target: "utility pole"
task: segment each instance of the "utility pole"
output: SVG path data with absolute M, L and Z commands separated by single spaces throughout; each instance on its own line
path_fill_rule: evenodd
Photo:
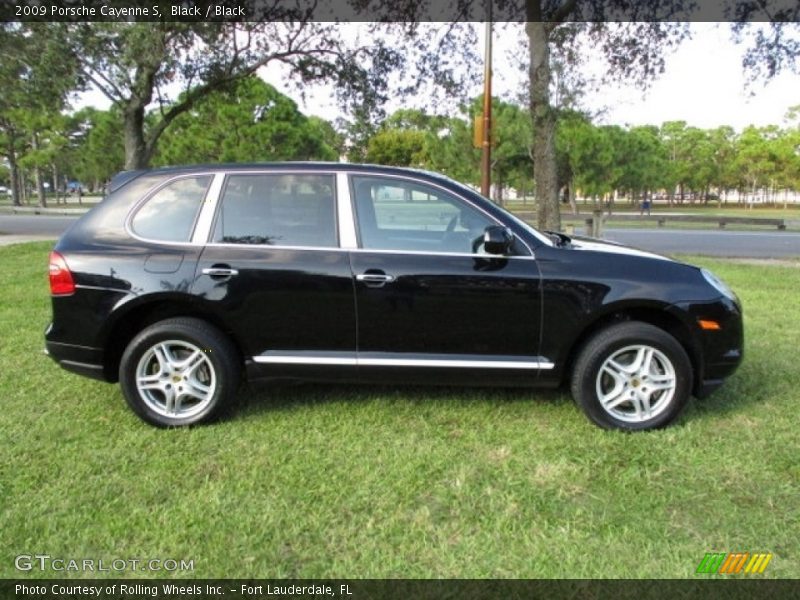
M 483 120 L 481 166 L 481 194 L 490 199 L 491 177 L 491 81 L 492 74 L 491 70 L 492 64 L 492 5 L 494 0 L 488 0 L 488 19 L 486 23 L 485 42 L 485 56 L 484 75 Z

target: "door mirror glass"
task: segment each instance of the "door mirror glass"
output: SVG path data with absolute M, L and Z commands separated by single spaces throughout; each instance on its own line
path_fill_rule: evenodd
M 496 225 L 492 225 L 485 228 L 484 232 L 483 241 L 484 250 L 487 254 L 500 255 L 510 254 L 509 253 L 514 240 L 514 234 L 506 227 Z

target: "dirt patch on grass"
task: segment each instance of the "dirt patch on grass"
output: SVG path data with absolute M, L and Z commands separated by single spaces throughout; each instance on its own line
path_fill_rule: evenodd
M 724 259 L 733 263 L 757 266 L 775 266 L 800 268 L 800 259 L 793 259 L 753 258 L 732 258 L 730 259 Z

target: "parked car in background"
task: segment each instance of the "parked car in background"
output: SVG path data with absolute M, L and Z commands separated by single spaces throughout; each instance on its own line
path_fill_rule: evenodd
M 575 400 L 593 422 L 603 427 L 639 431 L 673 423 L 692 394 L 704 397 L 734 371 L 742 358 L 741 303 L 727 286 L 706 270 L 616 244 L 538 231 L 465 186 L 435 173 L 407 169 L 335 163 L 194 166 L 122 173 L 109 185 L 109 195 L 63 234 L 51 255 L 49 268 L 53 318 L 45 333 L 49 355 L 67 370 L 120 385 L 128 404 L 144 421 L 161 426 L 189 425 L 213 419 L 233 405 L 241 379 L 554 387 L 567 383 Z

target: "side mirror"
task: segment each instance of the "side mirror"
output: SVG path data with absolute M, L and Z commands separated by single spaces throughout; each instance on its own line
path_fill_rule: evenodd
M 495 225 L 486 227 L 484 231 L 483 240 L 484 249 L 486 253 L 496 255 L 504 255 L 509 253 L 514 240 L 514 234 L 506 227 Z

